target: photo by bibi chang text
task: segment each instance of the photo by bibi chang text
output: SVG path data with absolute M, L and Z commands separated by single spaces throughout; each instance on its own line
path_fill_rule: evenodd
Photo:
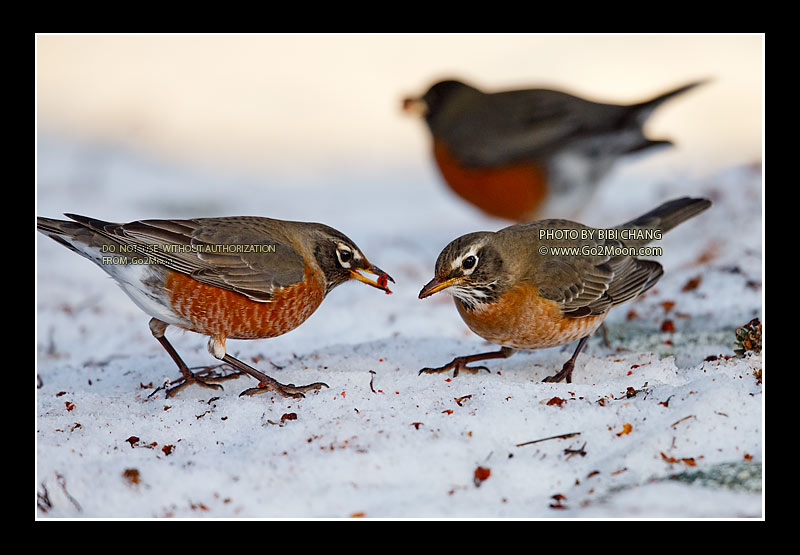
M 539 240 L 579 240 L 594 239 L 598 240 L 643 241 L 641 240 L 650 241 L 662 239 L 662 231 L 659 229 L 621 229 L 617 228 L 605 229 L 586 228 L 574 229 L 563 228 L 565 229 L 539 229 Z

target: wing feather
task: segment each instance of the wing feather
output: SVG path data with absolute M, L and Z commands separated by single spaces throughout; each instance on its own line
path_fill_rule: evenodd
M 188 275 L 202 283 L 239 293 L 259 302 L 270 302 L 274 289 L 284 287 L 303 280 L 305 273 L 305 261 L 281 230 L 281 222 L 265 218 L 248 217 L 208 218 L 181 220 L 143 220 L 122 224 L 116 224 L 68 214 L 72 219 L 132 249 L 143 256 L 157 257 L 164 267 Z

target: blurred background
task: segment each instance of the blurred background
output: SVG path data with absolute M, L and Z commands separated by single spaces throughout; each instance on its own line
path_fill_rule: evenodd
M 456 76 L 489 91 L 532 86 L 558 88 L 599 102 L 634 103 L 695 79 L 712 78 L 708 84 L 659 108 L 646 126 L 650 136 L 675 140 L 677 147 L 635 160 L 633 172 L 669 168 L 702 174 L 735 164 L 761 161 L 764 59 L 762 35 L 364 35 L 37 35 L 37 126 L 40 139 L 59 138 L 130 149 L 159 161 L 263 179 L 270 186 L 298 186 L 328 181 L 383 180 L 399 173 L 411 179 L 435 180 L 424 123 L 401 113 L 400 102 L 406 94 L 421 94 L 437 79 Z M 39 169 L 47 161 L 40 150 Z

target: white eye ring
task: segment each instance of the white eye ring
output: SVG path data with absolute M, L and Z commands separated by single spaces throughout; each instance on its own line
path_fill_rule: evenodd
M 474 270 L 477 266 L 479 261 L 479 257 L 475 254 L 470 253 L 462 259 L 461 263 L 461 267 L 464 275 L 470 275 Z
M 344 246 L 340 246 L 336 251 L 336 255 L 340 265 L 344 268 L 349 269 L 350 267 L 350 262 L 355 256 L 352 250 Z M 346 261 L 342 259 L 342 255 L 346 253 L 348 256 Z

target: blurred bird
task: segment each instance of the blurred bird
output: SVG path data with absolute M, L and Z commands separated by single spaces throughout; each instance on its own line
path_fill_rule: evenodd
M 598 185 L 620 157 L 671 143 L 667 140 L 651 140 L 643 134 L 643 125 L 655 109 L 665 101 L 700 85 L 703 81 L 688 84 L 641 103 L 626 105 L 596 103 L 557 90 L 535 89 L 487 93 L 457 80 L 446 80 L 434 84 L 423 96 L 405 98 L 402 105 L 405 111 L 423 116 L 433 138 L 433 155 L 444 180 L 454 192 L 489 215 L 518 222 L 527 222 L 539 217 L 573 217 L 587 204 Z
M 304 392 L 328 386 L 320 382 L 302 386 L 282 384 L 226 353 L 226 339 L 255 339 L 279 336 L 299 326 L 313 313 L 332 289 L 348 280 L 357 280 L 390 293 L 386 281 L 393 281 L 385 272 L 370 263 L 355 243 L 339 231 L 323 224 L 287 221 L 258 217 L 232 217 L 177 220 L 143 220 L 124 224 L 112 223 L 78 215 L 66 214 L 72 221 L 38 217 L 38 230 L 101 267 L 143 311 L 151 316 L 150 330 L 179 367 L 182 377 L 166 395 L 171 396 L 192 383 L 217 390 L 222 387 L 212 382 L 233 377 L 213 374 L 208 379 L 192 373 L 165 337 L 165 330 L 170 325 L 210 336 L 208 348 L 212 356 L 259 380 L 259 387 L 248 389 L 242 395 L 272 391 L 284 397 L 303 397 Z M 360 272 L 378 275 L 376 282 Z
M 443 367 L 422 369 L 420 373 L 434 373 L 487 370 L 484 366 L 471 367 L 466 364 L 484 360 L 509 357 L 518 349 L 550 348 L 579 340 L 575 352 L 558 373 L 543 380 L 548 382 L 571 381 L 575 361 L 587 340 L 599 327 L 611 308 L 636 298 L 654 285 L 664 272 L 659 262 L 638 259 L 627 250 L 642 247 L 682 222 L 711 206 L 710 200 L 685 197 L 670 201 L 631 221 L 610 230 L 599 230 L 566 220 L 551 219 L 510 226 L 497 232 L 475 232 L 457 238 L 444 248 L 437 259 L 434 278 L 424 286 L 419 295 L 420 300 L 443 290 L 453 295 L 457 311 L 471 330 L 488 341 L 503 346 L 499 351 L 457 357 Z

